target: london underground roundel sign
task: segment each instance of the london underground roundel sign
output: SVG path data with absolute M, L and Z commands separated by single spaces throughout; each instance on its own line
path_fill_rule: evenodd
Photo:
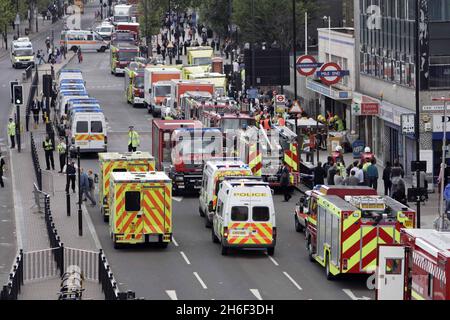
M 299 74 L 305 76 L 310 76 L 314 74 L 317 68 L 321 66 L 321 64 L 316 62 L 315 58 L 313 56 L 309 55 L 303 55 L 298 58 L 296 62 L 296 68 Z
M 335 84 L 339 82 L 342 78 L 344 76 L 349 75 L 349 71 L 347 70 L 342 70 L 340 66 L 337 63 L 331 62 L 324 64 L 321 68 L 316 74 L 322 81 L 325 84 L 330 86 Z

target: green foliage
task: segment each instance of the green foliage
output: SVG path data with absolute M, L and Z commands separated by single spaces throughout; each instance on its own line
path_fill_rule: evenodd
M 13 21 L 15 17 L 15 10 L 12 6 L 10 0 L 0 0 L 0 13 L 1 11 L 0 18 L 0 30 L 3 34 L 7 32 L 8 28 L 10 25 L 11 21 Z
M 293 35 L 292 21 L 293 17 L 292 10 L 292 0 L 278 0 L 275 2 L 271 0 L 233 0 L 233 10 L 232 21 L 239 27 L 240 37 L 243 42 L 261 42 L 272 43 L 275 41 L 283 47 L 287 48 L 291 47 Z M 310 0 L 296 0 L 296 12 L 297 40 L 301 38 L 300 31 L 304 22 L 304 18 L 305 12 L 311 13 L 317 10 L 317 4 Z
M 222 37 L 226 36 L 228 34 L 229 18 L 229 1 L 225 0 L 203 0 L 198 7 L 199 9 L 200 21 L 208 26 L 218 34 Z

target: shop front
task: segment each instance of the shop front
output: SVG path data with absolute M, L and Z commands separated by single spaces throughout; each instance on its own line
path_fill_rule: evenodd
M 444 118 L 442 114 L 434 114 L 433 117 L 432 150 L 433 150 L 433 176 L 438 178 L 440 170 L 440 166 L 442 162 L 442 150 L 444 122 Z M 446 146 L 447 144 L 446 160 L 447 166 L 450 165 L 450 152 L 447 150 L 450 150 L 448 146 L 450 145 L 450 117 L 447 117 L 446 130 L 447 131 L 446 136 Z
M 359 136 L 359 139 L 365 142 L 365 145 L 371 147 L 372 151 L 376 154 L 376 147 L 372 146 L 373 137 L 373 133 L 377 127 L 373 125 L 373 118 L 379 115 L 379 101 L 370 97 L 354 91 L 352 106 L 352 116 L 354 116 L 355 125 L 354 128 L 355 134 Z

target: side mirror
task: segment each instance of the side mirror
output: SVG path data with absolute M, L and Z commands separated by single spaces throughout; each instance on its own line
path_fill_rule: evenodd
M 211 212 L 213 211 L 213 201 L 210 201 L 208 205 L 208 211 Z

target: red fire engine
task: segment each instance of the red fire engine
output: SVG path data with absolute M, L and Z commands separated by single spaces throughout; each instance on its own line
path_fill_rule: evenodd
M 377 244 L 392 244 L 400 242 L 400 228 L 413 228 L 415 223 L 415 212 L 409 208 L 389 197 L 376 196 L 376 191 L 367 187 L 347 187 L 323 186 L 311 191 L 302 212 L 307 212 L 307 219 L 305 236 L 307 241 L 308 253 L 311 261 L 316 261 L 325 268 L 327 279 L 331 279 L 340 274 L 363 274 L 372 273 L 376 270 L 377 250 Z
M 167 120 L 153 119 L 152 132 L 152 146 L 157 170 L 166 172 L 173 181 L 173 193 L 199 191 L 201 186 L 204 162 L 214 157 L 222 157 L 222 134 L 218 129 L 210 128 L 203 128 L 200 121 L 190 120 Z
M 446 282 L 450 275 L 450 232 L 442 232 L 430 229 L 401 229 L 401 243 L 394 245 L 380 245 L 378 248 L 378 263 L 376 283 L 376 296 L 377 300 L 450 300 L 450 285 Z

